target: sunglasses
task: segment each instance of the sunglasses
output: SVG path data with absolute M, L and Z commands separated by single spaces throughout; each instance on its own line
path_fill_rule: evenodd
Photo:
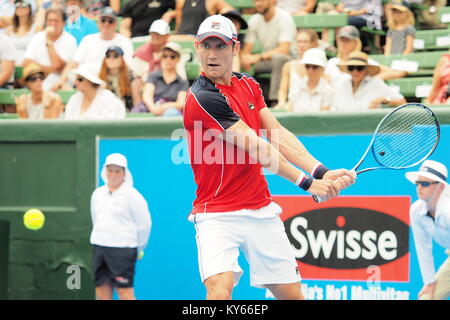
M 431 182 L 421 181 L 417 181 L 414 183 L 418 186 L 419 185 L 423 187 L 428 187 L 432 184 L 436 184 L 440 183 L 437 181 Z
M 305 67 L 307 69 L 311 69 L 316 70 L 321 66 L 315 65 L 306 64 Z
M 352 71 L 356 70 L 358 71 L 362 71 L 367 67 L 365 66 L 347 66 L 348 71 Z
M 76 77 L 76 81 L 79 82 L 83 82 L 85 79 L 81 77 Z
M 109 54 L 106 54 L 106 58 L 111 58 L 116 59 L 120 57 L 121 56 L 117 53 L 113 53 Z
M 171 55 L 163 54 L 162 57 L 164 59 L 171 58 L 169 59 L 174 60 L 178 57 L 175 55 Z
M 109 24 L 113 24 L 117 21 L 111 18 L 101 18 L 100 21 L 101 23 L 105 23 L 108 22 Z
M 30 6 L 26 3 L 24 2 L 19 2 L 15 4 L 16 9 L 17 8 L 21 7 L 23 8 L 28 7 Z
M 34 82 L 39 79 L 40 80 L 44 80 L 45 78 L 46 77 L 42 74 L 36 74 L 38 75 L 33 75 L 29 77 L 26 78 L 26 81 L 29 82 Z

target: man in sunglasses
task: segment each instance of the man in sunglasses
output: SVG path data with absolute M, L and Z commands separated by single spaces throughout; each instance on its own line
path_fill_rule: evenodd
M 131 65 L 134 49 L 131 40 L 117 32 L 116 31 L 118 20 L 117 16 L 113 9 L 109 7 L 106 7 L 102 9 L 98 22 L 98 25 L 100 32 L 85 36 L 76 50 L 71 61 L 67 65 L 59 82 L 51 89 L 57 90 L 65 85 L 68 79 L 73 79 L 73 71 L 80 65 L 86 64 L 94 66 L 100 70 L 103 59 L 108 48 L 112 46 L 120 47 L 124 52 L 124 59 L 128 66 Z
M 450 256 L 450 189 L 447 183 L 448 173 L 446 166 L 439 162 L 431 160 L 426 160 L 417 172 L 407 172 L 405 175 L 408 180 L 416 185 L 417 195 L 419 199 L 413 203 L 410 210 L 411 224 L 414 236 L 414 240 L 424 285 L 422 289 L 419 293 L 419 299 L 428 300 L 440 300 L 450 298 L 450 257 L 446 259 L 437 272 L 435 270 L 433 253 L 432 252 L 432 244 L 433 240 L 446 249 L 446 254 Z

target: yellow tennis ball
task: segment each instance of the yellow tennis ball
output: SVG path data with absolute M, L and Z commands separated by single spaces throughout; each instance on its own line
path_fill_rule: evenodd
M 45 217 L 43 213 L 38 209 L 32 208 L 25 212 L 24 217 L 23 215 L 23 220 L 25 227 L 31 230 L 36 230 L 34 231 L 41 229 L 43 226 L 45 221 Z

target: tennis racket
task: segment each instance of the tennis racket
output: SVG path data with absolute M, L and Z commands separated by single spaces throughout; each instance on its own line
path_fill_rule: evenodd
M 424 105 L 416 103 L 409 103 L 398 107 L 387 114 L 383 118 L 379 123 L 365 152 L 353 169 L 358 174 L 378 169 L 402 169 L 414 166 L 420 163 L 432 154 L 438 144 L 440 136 L 440 127 L 438 119 L 432 111 Z M 370 152 L 377 166 L 357 170 L 367 157 Z M 313 195 L 313 199 L 317 202 L 323 201 L 320 197 Z

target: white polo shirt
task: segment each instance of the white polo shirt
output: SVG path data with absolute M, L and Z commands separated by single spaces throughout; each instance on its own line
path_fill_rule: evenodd
M 147 203 L 143 196 L 133 187 L 124 182 L 116 191 L 110 192 L 108 186 L 104 185 L 96 189 L 93 193 L 91 199 L 91 215 L 93 228 L 90 239 L 91 244 L 108 247 L 131 248 L 137 248 L 142 251 L 146 246 L 149 238 L 152 223 Z
M 319 112 L 324 107 L 331 107 L 334 94 L 334 89 L 329 85 L 325 79 L 321 78 L 317 86 L 312 91 L 308 87 L 308 77 L 304 77 L 299 79 L 297 87 L 294 89 L 289 91 L 289 99 L 292 104 L 292 111 L 300 113 L 315 112 Z
M 428 209 L 425 202 L 419 199 L 413 203 L 410 209 L 410 217 L 416 250 L 422 277 L 424 284 L 428 284 L 433 283 L 436 279 L 436 274 L 432 250 L 432 239 L 441 246 L 450 250 L 450 189 L 447 185 L 446 189 L 439 199 L 436 208 L 436 212 L 434 220 L 431 216 L 427 215 Z
M 382 80 L 376 77 L 366 76 L 362 81 L 356 92 L 353 93 L 351 78 L 342 82 L 336 89 L 336 93 L 333 102 L 332 110 L 343 112 L 356 112 L 369 110 L 369 105 L 374 99 L 383 97 L 392 100 L 404 98 L 401 94 L 394 91 Z

